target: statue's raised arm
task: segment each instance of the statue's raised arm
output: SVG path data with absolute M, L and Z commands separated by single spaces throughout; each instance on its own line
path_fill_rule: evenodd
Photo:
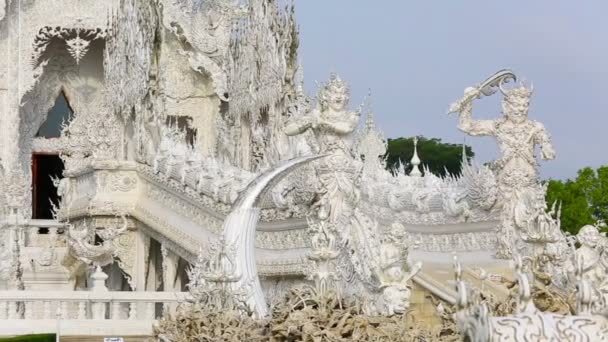
M 450 106 L 449 112 L 460 113 L 458 128 L 468 134 L 473 136 L 486 135 L 494 137 L 499 147 L 500 157 L 491 163 L 490 168 L 495 172 L 499 195 L 497 208 L 503 208 L 500 226 L 500 237 L 496 255 L 507 257 L 511 254 L 514 244 L 535 234 L 535 228 L 524 222 L 539 218 L 531 214 L 524 219 L 518 219 L 517 215 L 512 215 L 512 208 L 529 208 L 526 198 L 535 198 L 537 204 L 544 208 L 545 204 L 544 198 L 545 193 L 539 185 L 538 164 L 535 152 L 536 146 L 540 147 L 540 158 L 545 159 L 554 159 L 555 153 L 549 135 L 541 123 L 528 119 L 528 111 L 533 90 L 531 85 L 520 83 L 508 88 L 504 85 L 510 80 L 516 81 L 515 75 L 511 71 L 503 70 L 493 75 L 478 86 L 466 89 L 464 97 Z M 498 90 L 503 96 L 501 103 L 503 116 L 492 120 L 475 120 L 471 118 L 472 102 L 477 98 L 493 94 Z M 560 223 L 551 223 L 550 226 L 556 227 Z M 528 215 L 528 211 L 524 210 L 520 213 Z
M 496 126 L 495 120 L 474 120 L 472 117 L 472 105 L 474 100 L 484 96 L 489 96 L 495 93 L 498 89 L 502 89 L 502 85 L 507 82 L 516 80 L 514 73 L 509 70 L 500 70 L 476 86 L 466 88 L 464 92 L 464 96 L 459 100 L 451 104 L 447 113 L 459 113 L 459 119 L 458 128 L 462 131 L 473 136 L 480 136 L 495 135 L 494 131 Z
M 501 154 L 500 158 L 493 163 L 499 182 L 507 191 L 519 186 L 531 186 L 537 183 L 538 177 L 535 150 L 536 145 L 540 147 L 542 159 L 554 159 L 555 153 L 549 135 L 541 123 L 528 119 L 528 110 L 533 90 L 532 86 L 521 83 L 507 89 L 506 83 L 511 80 L 516 81 L 515 75 L 507 70 L 501 70 L 479 85 L 465 90 L 465 96 L 460 100 L 452 104 L 449 111 L 460 113 L 458 128 L 470 135 L 488 135 L 496 138 Z M 471 116 L 472 102 L 483 95 L 487 96 L 495 93 L 498 89 L 503 96 L 501 104 L 503 116 L 493 120 L 473 120 Z
M 450 106 L 450 112 L 455 112 L 459 113 L 458 129 L 472 136 L 484 136 L 493 135 L 494 133 L 495 122 L 492 120 L 474 120 L 472 117 L 473 99 L 478 98 L 480 95 L 479 89 L 473 87 L 469 87 L 465 89 L 463 98 Z

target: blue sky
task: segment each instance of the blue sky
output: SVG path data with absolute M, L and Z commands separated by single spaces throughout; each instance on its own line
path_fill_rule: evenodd
M 557 160 L 541 163 L 541 177 L 546 178 L 573 178 L 577 169 L 588 166 L 608 165 L 608 18 L 608 0 L 575 1 L 557 0 L 535 1 L 429 0 L 425 1 L 389 0 L 296 0 L 296 9 L 301 35 L 300 59 L 303 65 L 307 91 L 312 95 L 315 91 L 315 81 L 324 81 L 331 72 L 337 72 L 351 84 L 351 106 L 356 106 L 371 88 L 371 101 L 379 127 L 390 137 L 421 135 L 440 138 L 448 142 L 461 143 L 466 136 L 456 129 L 456 118 L 445 115 L 448 104 L 460 97 L 465 87 L 474 85 L 501 68 L 510 68 L 523 78 L 533 82 L 535 92 L 530 111 L 530 118 L 544 123 L 551 135 L 558 154 Z M 466 143 L 472 145 L 478 161 L 483 162 L 496 158 L 498 149 L 491 138 L 466 137 Z M 491 118 L 500 116 L 499 95 L 478 101 L 473 115 L 479 118 Z

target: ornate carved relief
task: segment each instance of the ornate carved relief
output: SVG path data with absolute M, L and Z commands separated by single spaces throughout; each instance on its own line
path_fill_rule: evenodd
M 33 45 L 32 64 L 38 64 L 40 58 L 53 38 L 59 38 L 64 40 L 68 51 L 75 61 L 77 65 L 88 51 L 92 40 L 105 39 L 107 34 L 106 30 L 100 28 L 94 29 L 74 28 L 54 27 L 46 26 L 41 28 L 34 40 Z

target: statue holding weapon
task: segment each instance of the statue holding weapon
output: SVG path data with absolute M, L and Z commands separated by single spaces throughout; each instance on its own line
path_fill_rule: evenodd
M 458 129 L 472 136 L 494 136 L 498 143 L 502 156 L 491 165 L 496 174 L 500 189 L 509 193 L 520 188 L 535 186 L 538 181 L 538 167 L 535 154 L 535 147 L 539 145 L 542 159 L 546 160 L 555 159 L 555 152 L 548 133 L 541 123 L 528 119 L 528 110 L 533 87 L 524 84 L 505 90 L 505 84 L 510 81 L 516 81 L 516 77 L 510 70 L 501 70 L 476 87 L 466 88 L 464 97 L 450 106 L 449 113 L 459 113 Z M 472 118 L 473 101 L 478 98 L 494 94 L 498 89 L 503 94 L 502 107 L 503 117 L 492 120 L 476 120 Z
M 527 197 L 544 198 L 544 192 L 538 196 L 532 196 L 539 191 L 538 165 L 535 153 L 536 146 L 540 146 L 540 157 L 545 160 L 554 159 L 555 153 L 550 137 L 545 128 L 541 123 L 528 119 L 528 110 L 534 87 L 521 83 L 509 89 L 505 87 L 506 83 L 518 81 L 515 75 L 511 70 L 501 70 L 493 75 L 477 86 L 465 89 L 463 98 L 450 105 L 448 113 L 459 113 L 458 129 L 472 136 L 493 136 L 497 141 L 501 154 L 500 158 L 492 163 L 490 167 L 495 174 L 498 186 L 499 198 L 495 208 L 502 208 L 501 228 L 498 255 L 504 257 L 509 257 L 513 246 L 518 239 L 517 229 L 526 229 L 518 226 L 514 219 L 514 215 L 520 201 Z M 498 91 L 502 92 L 502 117 L 491 120 L 477 120 L 472 118 L 473 101 L 484 96 L 490 96 Z

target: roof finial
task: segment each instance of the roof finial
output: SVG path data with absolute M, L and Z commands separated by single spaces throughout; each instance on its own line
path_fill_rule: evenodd
M 418 136 L 414 137 L 414 154 L 410 162 L 413 167 L 409 175 L 412 176 L 418 177 L 422 175 L 421 170 L 420 172 L 419 166 L 421 162 L 417 152 Z

